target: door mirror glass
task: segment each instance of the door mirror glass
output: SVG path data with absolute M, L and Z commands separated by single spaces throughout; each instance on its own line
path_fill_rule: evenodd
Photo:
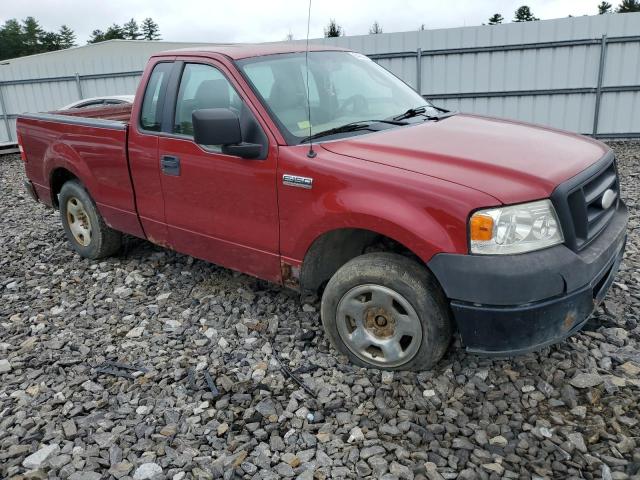
M 192 120 L 194 135 L 194 142 L 200 145 L 233 145 L 242 143 L 242 137 L 239 118 L 237 114 L 226 108 L 212 108 L 206 109 L 194 110 L 192 114 Z

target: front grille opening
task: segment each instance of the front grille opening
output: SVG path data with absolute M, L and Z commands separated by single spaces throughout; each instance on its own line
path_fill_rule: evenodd
M 605 285 L 611 274 L 612 270 L 615 266 L 613 265 L 609 268 L 608 268 L 606 272 L 597 283 L 594 287 L 593 290 L 593 299 L 597 298 L 599 294 L 600 294 L 602 289 Z
M 570 212 L 576 239 L 576 246 L 578 250 L 582 249 L 604 229 L 614 215 L 618 203 L 619 183 L 615 163 L 613 159 L 609 164 L 571 192 L 567 197 L 567 201 Z M 615 196 L 615 201 L 606 208 L 603 204 L 603 197 L 608 190 L 612 191 Z

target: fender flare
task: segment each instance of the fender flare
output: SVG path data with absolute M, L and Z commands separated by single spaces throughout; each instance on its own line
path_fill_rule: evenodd
M 460 240 L 456 243 L 451 230 L 446 228 L 428 212 L 413 205 L 403 199 L 391 196 L 386 198 L 377 198 L 375 203 L 360 197 L 363 201 L 352 198 L 349 204 L 349 213 L 329 213 L 317 223 L 323 227 L 313 230 L 313 238 L 308 234 L 302 242 L 307 242 L 301 250 L 302 260 L 299 264 L 300 285 L 302 289 L 312 291 L 317 289 L 321 283 L 331 277 L 343 264 L 362 253 L 362 249 L 369 245 L 379 236 L 388 238 L 413 255 L 425 265 L 435 254 L 446 251 L 455 252 L 460 250 Z M 384 208 L 379 208 L 382 201 Z M 465 224 L 458 227 L 465 229 Z
M 62 168 L 68 171 L 78 178 L 84 187 L 89 193 L 95 202 L 99 201 L 95 196 L 95 191 L 96 180 L 94 175 L 76 151 L 62 141 L 58 140 L 50 145 L 47 149 L 43 157 L 42 167 L 43 169 L 43 178 L 48 179 L 48 186 L 51 190 L 51 201 L 55 204 L 55 193 L 52 187 L 52 181 L 53 173 L 58 169 Z

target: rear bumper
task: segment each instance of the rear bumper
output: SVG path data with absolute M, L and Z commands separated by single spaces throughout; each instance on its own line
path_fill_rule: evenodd
M 577 253 L 562 245 L 539 251 L 519 255 L 493 256 L 438 254 L 428 264 L 438 279 L 450 301 L 451 309 L 464 346 L 469 352 L 506 356 L 528 352 L 555 343 L 580 330 L 612 284 L 624 253 L 628 215 L 626 207 L 621 203 L 606 229 L 588 247 Z

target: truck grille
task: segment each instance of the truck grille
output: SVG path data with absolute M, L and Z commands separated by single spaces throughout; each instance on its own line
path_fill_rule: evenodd
M 559 186 L 553 193 L 551 197 L 559 217 L 565 237 L 566 244 L 574 250 L 578 251 L 587 246 L 606 226 L 614 215 L 619 199 L 619 183 L 615 159 L 611 151 L 607 156 L 591 167 Z

